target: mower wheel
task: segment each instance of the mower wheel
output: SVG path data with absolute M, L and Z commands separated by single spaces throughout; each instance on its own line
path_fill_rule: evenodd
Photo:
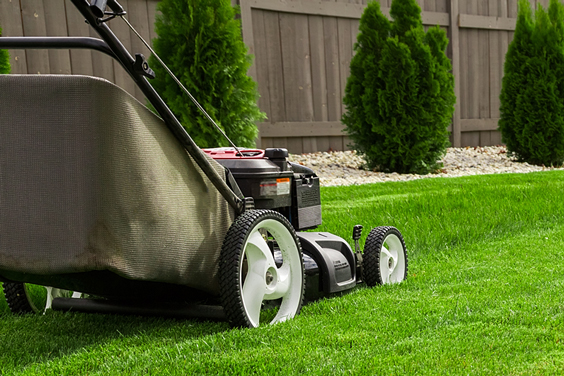
M 256 327 L 264 321 L 272 324 L 285 321 L 299 314 L 303 300 L 305 285 L 305 276 L 301 247 L 295 231 L 287 219 L 277 212 L 269 210 L 249 210 L 240 215 L 230 227 L 223 242 L 219 264 L 220 296 L 225 313 L 231 324 L 236 327 Z M 283 260 L 275 260 L 274 253 L 280 251 Z M 268 311 L 261 310 L 266 305 L 278 307 Z
M 3 289 L 6 300 L 11 312 L 15 314 L 43 313 L 51 307 L 52 299 L 58 297 L 71 297 L 75 298 L 83 296 L 81 293 L 65 290 L 37 285 L 22 283 L 4 282 Z
M 377 227 L 371 230 L 366 240 L 363 257 L 363 279 L 368 286 L 398 283 L 402 281 L 407 277 L 408 263 L 406 248 L 402 235 L 395 227 L 388 226 L 384 227 Z

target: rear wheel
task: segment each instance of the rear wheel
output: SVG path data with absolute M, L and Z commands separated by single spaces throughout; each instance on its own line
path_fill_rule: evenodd
M 8 305 L 12 313 L 17 314 L 42 313 L 51 308 L 52 299 L 59 297 L 68 297 L 79 298 L 83 295 L 81 293 L 49 287 L 24 283 L 19 283 L 5 282 L 3 285 L 4 294 Z
M 366 240 L 363 257 L 364 269 L 363 267 L 364 280 L 368 286 L 398 283 L 402 281 L 407 277 L 408 263 L 406 248 L 402 235 L 395 227 L 387 226 L 372 229 Z
M 300 312 L 302 304 L 305 285 L 304 270 L 301 247 L 293 227 L 281 214 L 268 210 L 250 210 L 238 217 L 227 232 L 222 248 L 219 265 L 220 295 L 225 314 L 232 325 L 238 327 L 256 327 L 265 322 L 273 324 L 292 318 Z

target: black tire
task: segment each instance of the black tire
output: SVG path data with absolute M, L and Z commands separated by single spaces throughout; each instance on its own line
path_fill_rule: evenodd
M 3 287 L 4 295 L 11 312 L 14 314 L 23 314 L 38 313 L 39 309 L 35 305 L 29 295 L 28 289 L 24 283 L 3 282 Z
M 391 283 L 399 283 L 407 278 L 408 266 L 408 261 L 406 247 L 402 235 L 395 227 L 385 226 L 372 229 L 367 238 L 365 245 L 363 257 L 363 279 L 368 286 L 373 286 Z M 393 249 L 387 254 L 383 253 L 383 246 L 387 243 L 389 249 L 390 243 Z M 397 260 L 387 256 L 391 252 L 397 256 Z M 389 270 L 393 267 L 393 273 Z
M 43 313 L 51 307 L 47 305 L 48 296 L 47 289 L 50 289 L 51 293 L 51 297 L 70 297 L 74 292 L 55 288 L 46 288 L 43 286 L 24 283 L 6 282 L 3 285 L 4 295 L 11 312 L 14 314 L 22 314 Z
M 260 323 L 260 311 L 264 301 L 276 301 L 281 300 L 279 310 L 270 323 L 275 323 L 289 319 L 299 314 L 303 301 L 305 286 L 305 275 L 301 247 L 295 231 L 287 219 L 277 212 L 269 210 L 249 210 L 238 217 L 228 230 L 223 243 L 219 261 L 219 268 L 220 298 L 226 315 L 231 325 L 235 327 L 257 327 Z M 267 253 L 274 253 L 263 235 L 268 229 L 268 238 L 272 237 L 275 241 L 270 240 L 270 245 L 279 246 L 283 260 L 280 267 L 273 263 L 274 255 L 270 259 Z M 253 265 L 257 265 L 255 270 L 247 265 L 247 258 L 252 258 Z M 247 278 L 254 278 L 248 280 L 250 285 L 244 284 Z M 283 280 L 281 276 L 287 272 L 287 277 Z M 247 296 L 243 297 L 245 288 L 247 288 Z M 256 297 L 248 291 L 257 292 Z M 255 272 L 251 277 L 250 268 Z M 264 256 L 264 260 L 254 260 Z M 280 297 L 275 297 L 279 294 L 285 294 Z M 287 292 L 283 292 L 286 285 Z

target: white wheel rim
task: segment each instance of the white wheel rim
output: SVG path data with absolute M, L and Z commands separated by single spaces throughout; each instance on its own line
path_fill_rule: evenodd
M 285 321 L 294 317 L 300 304 L 303 281 L 303 275 L 300 256 L 295 240 L 291 233 L 281 222 L 271 219 L 265 219 L 257 224 L 250 232 L 244 245 L 244 254 L 247 260 L 247 275 L 243 276 L 243 257 L 241 257 L 240 271 L 241 269 L 240 288 L 244 308 L 252 325 L 256 327 L 260 324 L 260 314 L 263 300 L 283 299 L 279 309 L 271 324 Z M 266 230 L 275 239 L 282 254 L 283 263 L 278 269 L 271 251 L 266 241 L 259 230 Z
M 74 292 L 66 290 L 51 287 L 47 286 L 43 286 L 46 291 L 46 303 L 44 308 L 42 312 L 44 315 L 46 311 L 52 309 L 52 305 L 53 299 L 61 297 L 68 298 L 70 297 L 75 298 L 81 298 L 83 293 L 78 292 Z
M 390 234 L 384 239 L 380 253 L 380 261 L 379 266 L 383 284 L 401 283 L 405 278 L 405 256 L 402 242 L 396 234 Z

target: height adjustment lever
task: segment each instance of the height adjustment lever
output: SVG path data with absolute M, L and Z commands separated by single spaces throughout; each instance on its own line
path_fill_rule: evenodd
M 355 225 L 353 228 L 353 239 L 356 243 L 360 238 L 362 233 L 363 227 L 362 225 Z
M 146 59 L 143 54 L 137 53 L 135 55 L 135 61 L 133 65 L 133 67 L 136 72 L 141 74 L 151 79 L 155 79 L 155 72 L 150 68 L 148 63 Z
M 363 227 L 362 225 L 355 225 L 353 228 L 353 238 L 355 247 L 356 269 L 357 283 L 362 282 L 363 278 L 363 256 L 360 250 L 360 246 L 359 241 L 361 237 L 362 233 Z

